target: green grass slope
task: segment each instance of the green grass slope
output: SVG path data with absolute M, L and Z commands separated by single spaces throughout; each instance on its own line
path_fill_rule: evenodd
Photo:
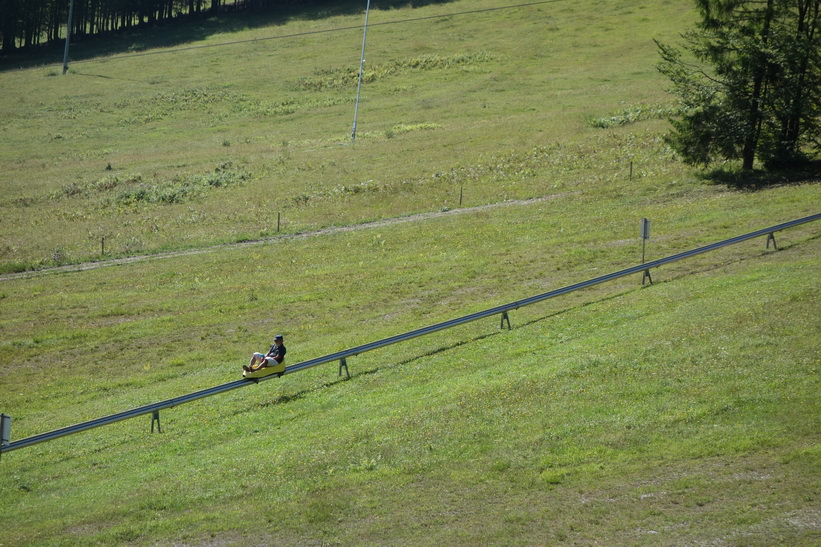
M 71 66 L 65 79 L 44 68 L 0 72 L 2 132 L 10 146 L 0 148 L 2 266 L 4 272 L 99 259 L 102 236 L 111 256 L 148 255 L 143 259 L 76 272 L 42 272 L 0 280 L 0 411 L 13 417 L 13 440 L 233 380 L 248 357 L 282 332 L 294 363 L 544 292 L 639 263 L 639 218 L 653 222 L 648 261 L 819 211 L 819 188 L 813 181 L 743 192 L 701 180 L 680 164 L 661 141 L 670 102 L 655 68 L 654 36 L 671 39 L 695 18 L 688 2 L 634 3 L 585 0 L 379 26 L 369 32 L 368 79 L 356 145 L 344 146 L 352 122 L 353 90 L 346 72 L 357 66 L 361 32 L 328 33 Z M 777 252 L 761 238 L 654 270 L 655 285 L 641 287 L 640 278 L 623 279 L 515 311 L 512 330 L 501 330 L 495 317 L 349 359 L 352 380 L 341 380 L 334 363 L 162 412 L 163 433 L 151 435 L 148 416 L 4 454 L 0 466 L 0 545 L 118 544 L 815 544 L 821 533 L 819 513 L 819 227 L 814 223 L 777 233 Z M 360 25 L 362 16 L 294 20 L 280 27 L 257 26 L 192 44 L 204 45 Z M 460 12 L 494 5 L 480 0 L 372 12 L 372 23 Z M 186 255 L 157 255 L 156 250 L 200 249 Z M 260 239 L 248 245 L 213 245 Z
M 441 3 L 415 9 L 372 9 L 356 144 L 350 147 L 363 14 L 320 19 L 307 17 L 282 25 L 256 27 L 252 16 L 245 31 L 212 35 L 185 51 L 77 62 L 64 77 L 56 67 L 0 71 L 4 99 L 0 105 L 0 160 L 1 268 L 10 271 L 100 258 L 104 246 L 109 255 L 136 254 L 276 235 L 278 212 L 285 233 L 456 207 L 462 190 L 465 206 L 541 196 L 626 175 L 633 160 L 636 178 L 656 176 L 651 163 L 659 144 L 630 141 L 614 148 L 614 132 L 595 127 L 591 119 L 645 119 L 644 128 L 661 128 L 670 100 L 656 65 L 654 38 L 672 39 L 695 18 L 688 1 L 638 3 L 628 8 L 618 1 L 552 2 L 505 10 L 480 11 L 500 4 L 483 0 Z M 163 42 L 166 28 L 134 38 L 141 48 Z M 235 28 L 243 23 L 229 18 L 225 26 Z
M 98 543 L 391 543 L 678 543 L 811 544 L 818 538 L 818 240 L 810 231 L 782 233 L 780 251 L 764 251 L 762 240 L 717 253 L 685 269 L 655 271 L 656 285 L 641 288 L 636 277 L 514 312 L 512 330 L 500 330 L 493 318 L 350 359 L 353 378 L 343 382 L 332 364 L 163 412 L 164 433 L 150 435 L 148 416 L 6 454 L 2 462 L 3 544 Z M 15 355 L 3 369 L 4 411 L 13 415 L 15 438 L 231 380 L 262 334 L 286 327 L 293 362 L 452 316 L 449 306 L 470 309 L 495 303 L 537 280 L 520 280 L 498 294 L 486 276 L 447 287 L 448 272 L 472 262 L 457 259 L 433 280 L 396 263 L 392 289 L 355 279 L 355 256 L 310 266 L 316 285 L 297 296 L 307 310 L 290 326 L 264 303 L 235 288 L 257 251 L 245 249 L 223 257 L 189 257 L 176 266 L 192 275 L 181 286 L 162 261 L 12 283 L 4 285 L 3 318 L 23 304 L 9 302 L 28 294 L 33 307 L 47 305 L 50 317 L 21 312 Z M 365 232 L 294 244 L 295 256 L 316 247 L 369 247 Z M 164 285 L 190 303 L 182 304 L 149 287 Z M 345 297 L 308 295 L 336 289 L 343 277 Z M 419 227 L 405 225 L 389 235 L 415 237 Z M 282 276 L 263 270 L 255 275 L 275 284 Z M 283 314 L 301 305 L 284 297 Z

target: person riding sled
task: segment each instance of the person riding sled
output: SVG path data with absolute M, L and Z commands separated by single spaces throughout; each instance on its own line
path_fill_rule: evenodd
M 286 354 L 286 348 L 284 344 L 282 335 L 275 335 L 274 343 L 266 354 L 254 353 L 248 365 L 243 365 L 244 372 L 254 372 L 267 367 L 273 367 L 282 363 Z

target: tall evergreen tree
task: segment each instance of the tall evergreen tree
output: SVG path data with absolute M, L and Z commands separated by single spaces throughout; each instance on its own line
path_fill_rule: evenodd
M 821 0 L 695 0 L 701 15 L 699 25 L 683 34 L 683 49 L 657 42 L 662 60 L 658 69 L 669 78 L 682 107 L 680 116 L 672 121 L 673 129 L 666 140 L 688 163 L 705 165 L 717 159 L 742 159 L 742 169 L 752 169 L 757 159 L 769 168 L 792 165 L 819 151 L 821 103 L 821 37 L 819 33 Z
M 15 49 L 16 45 L 16 39 L 19 37 L 21 28 L 19 16 L 20 12 L 19 0 L 0 0 L 0 34 L 2 34 L 2 39 L 0 42 L 3 54 L 9 52 Z

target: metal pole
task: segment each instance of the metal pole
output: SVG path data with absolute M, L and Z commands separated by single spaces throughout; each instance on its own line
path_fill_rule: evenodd
M 70 42 L 72 26 L 73 16 L 73 12 L 74 0 L 70 0 L 67 24 L 65 46 L 64 50 L 63 69 L 62 73 L 65 75 L 68 69 L 69 42 Z
M 2 454 L 3 448 L 9 444 L 10 440 L 10 433 L 12 417 L 4 414 L 0 414 L 0 457 Z
M 10 441 L 10 433 L 12 417 L 4 414 L 0 414 L 0 446 L 8 445 Z
M 650 222 L 648 218 L 643 218 L 641 222 L 642 251 L 642 258 L 641 263 L 644 264 L 645 262 L 645 254 L 646 242 L 650 236 Z M 644 285 L 646 279 L 649 279 L 652 285 L 652 280 L 649 269 L 645 269 L 643 273 L 642 280 L 642 285 Z M 632 174 L 632 161 L 631 163 L 631 176 Z
M 360 101 L 361 89 L 363 74 L 363 70 L 365 59 L 364 57 L 365 53 L 366 41 L 368 24 L 370 0 L 367 0 L 365 21 L 364 26 L 361 56 L 359 69 L 357 91 L 355 105 L 355 109 L 351 140 L 352 144 L 355 142 L 357 127 L 358 110 Z

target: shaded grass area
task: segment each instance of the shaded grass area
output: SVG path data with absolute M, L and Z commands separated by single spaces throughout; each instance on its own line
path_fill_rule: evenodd
M 808 161 L 803 165 L 787 170 L 769 172 L 759 171 L 745 172 L 731 168 L 717 168 L 709 170 L 700 176 L 704 180 L 742 190 L 754 191 L 773 185 L 800 182 L 818 182 L 821 178 L 821 161 Z
M 279 4 L 275 9 L 263 10 L 234 10 L 232 5 L 223 4 L 223 12 L 215 15 L 206 9 L 203 13 L 181 16 L 175 20 L 143 25 L 111 32 L 100 36 L 86 36 L 79 39 L 75 35 L 70 46 L 69 65 L 108 56 L 137 54 L 165 48 L 186 48 L 191 44 L 215 38 L 225 40 L 227 36 L 254 29 L 269 31 L 296 21 L 314 21 L 346 15 L 364 14 L 364 7 L 361 3 L 342 0 L 333 0 L 332 2 L 314 3 L 301 3 Z M 56 43 L 17 50 L 13 53 L 0 56 L 0 71 L 55 65 L 54 70 L 49 75 L 57 76 L 57 67 L 62 65 L 65 47 L 65 39 Z M 451 0 L 418 0 L 410 4 L 404 1 L 384 0 L 379 3 L 378 9 L 389 10 L 400 8 L 419 8 L 430 5 L 446 4 Z

